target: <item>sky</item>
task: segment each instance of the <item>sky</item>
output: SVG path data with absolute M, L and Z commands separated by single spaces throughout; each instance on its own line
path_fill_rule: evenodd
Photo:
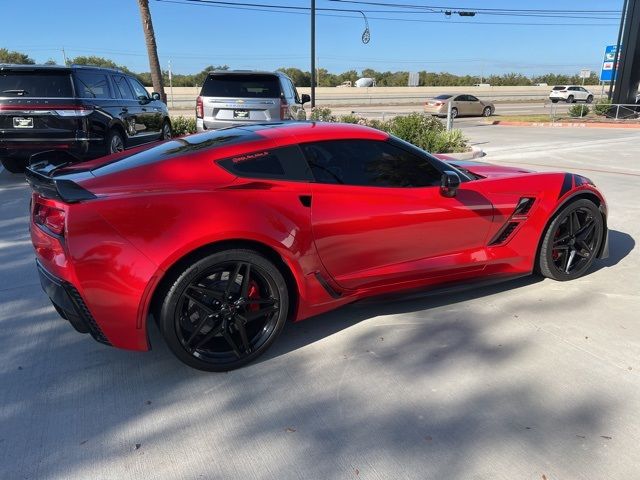
M 621 10 L 623 0 L 540 0 L 536 1 L 494 0 L 366 0 L 375 3 L 437 6 L 436 12 L 400 13 L 392 7 L 328 0 L 316 0 L 316 7 L 364 11 L 370 30 L 370 42 L 363 45 L 361 37 L 366 25 L 361 13 L 353 12 L 319 11 L 316 21 L 316 47 L 317 65 L 334 73 L 371 68 L 378 70 L 431 71 L 478 75 L 513 72 L 529 75 L 545 73 L 576 73 L 583 68 L 600 71 L 605 45 L 616 44 L 620 18 L 607 14 L 604 19 L 524 17 L 478 14 L 474 17 L 447 16 L 438 10 L 471 10 L 475 8 L 548 9 L 575 11 L 575 16 L 591 16 L 585 10 Z M 175 73 L 195 73 L 210 65 L 227 65 L 236 69 L 273 69 L 284 67 L 310 68 L 310 15 L 308 11 L 291 9 L 290 13 L 219 7 L 182 0 L 149 0 L 162 69 L 167 69 L 170 62 Z M 149 71 L 137 0 L 0 0 L 3 22 L 0 32 L 0 47 L 27 53 L 40 64 L 51 58 L 62 64 L 64 47 L 67 57 L 94 55 L 108 58 L 135 71 Z M 222 0 L 231 2 L 308 7 L 311 0 Z M 401 18 L 405 21 L 392 21 L 387 18 Z

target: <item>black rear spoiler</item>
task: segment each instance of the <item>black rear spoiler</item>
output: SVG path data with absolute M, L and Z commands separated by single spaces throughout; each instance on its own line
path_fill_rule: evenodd
M 57 199 L 69 203 L 73 203 L 97 198 L 94 194 L 83 188 L 72 180 L 63 175 L 58 178 L 55 177 L 55 172 L 59 169 L 67 165 L 81 161 L 77 157 L 65 151 L 50 150 L 38 153 L 31 156 L 29 166 L 25 172 L 27 181 L 33 190 L 45 198 Z

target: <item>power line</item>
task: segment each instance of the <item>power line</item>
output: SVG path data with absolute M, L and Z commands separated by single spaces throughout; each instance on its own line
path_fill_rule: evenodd
M 305 7 L 261 4 L 238 2 L 228 2 L 220 0 L 187 0 L 183 1 L 175 0 L 155 0 L 164 3 L 169 3 L 183 5 L 258 11 L 271 13 L 305 15 L 309 15 L 310 7 Z M 561 23 L 539 22 L 511 22 L 457 21 L 448 19 L 438 20 L 432 20 L 405 18 L 382 17 L 367 15 L 367 19 L 402 22 L 427 23 L 439 23 L 473 25 L 482 25 L 551 26 L 571 27 L 576 26 L 596 26 L 600 27 L 609 26 L 615 26 L 618 24 L 600 23 Z M 341 18 L 361 18 L 360 16 L 350 15 L 347 13 L 362 12 L 358 10 L 316 8 L 319 10 L 338 12 L 346 12 L 344 15 L 325 13 L 318 13 L 317 16 Z M 364 10 L 363 12 L 372 13 L 377 12 Z

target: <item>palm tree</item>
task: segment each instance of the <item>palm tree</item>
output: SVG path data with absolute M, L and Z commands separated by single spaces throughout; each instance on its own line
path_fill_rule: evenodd
M 164 89 L 163 80 L 158 57 L 156 41 L 149 6 L 148 0 L 138 0 L 141 17 L 149 59 L 153 90 L 159 93 L 162 99 L 162 101 L 166 103 L 166 96 Z

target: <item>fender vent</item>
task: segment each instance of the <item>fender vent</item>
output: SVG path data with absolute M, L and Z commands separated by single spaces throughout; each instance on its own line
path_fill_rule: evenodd
M 520 222 L 508 222 L 498 233 L 494 238 L 489 244 L 490 246 L 497 245 L 504 243 L 509 238 L 516 228 Z
M 535 201 L 535 198 L 527 197 L 522 197 L 519 201 L 513 214 L 513 216 L 518 215 L 527 215 L 531 209 Z

